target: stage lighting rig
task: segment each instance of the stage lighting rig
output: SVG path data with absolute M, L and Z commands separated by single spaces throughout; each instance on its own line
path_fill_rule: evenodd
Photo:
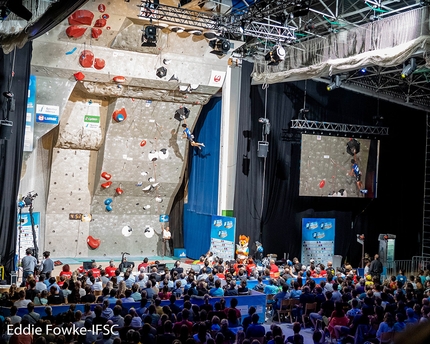
M 27 195 L 22 197 L 22 201 L 23 201 L 25 206 L 32 206 L 33 200 L 39 195 L 37 194 L 32 191 L 27 194 Z
M 142 42 L 141 46 L 146 47 L 156 47 L 157 41 L 157 29 L 156 27 L 152 25 L 152 19 L 151 21 L 151 25 L 146 26 L 144 30 L 143 29 L 144 33 L 142 36 Z
M 404 66 L 401 73 L 401 77 L 404 79 L 406 78 L 414 72 L 417 68 L 416 60 L 415 58 L 411 58 L 408 64 Z
M 341 84 L 340 75 L 336 75 L 331 77 L 331 81 L 327 86 L 327 91 L 330 91 L 334 89 L 339 88 Z
M 218 38 L 209 41 L 209 45 L 213 50 L 210 52 L 219 56 L 223 56 L 223 55 L 227 54 L 232 47 L 232 45 L 229 40 L 228 40 L 224 38 Z
M 274 46 L 272 50 L 268 52 L 265 56 L 265 60 L 267 61 L 271 61 L 267 64 L 270 65 L 277 65 L 282 61 L 285 59 L 285 54 L 286 56 L 285 49 L 279 44 L 278 44 Z

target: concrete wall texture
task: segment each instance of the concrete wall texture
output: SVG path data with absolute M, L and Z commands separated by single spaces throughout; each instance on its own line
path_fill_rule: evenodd
M 20 193 L 24 195 L 32 189 L 40 195 L 34 202 L 35 211 L 41 212 L 39 251 L 50 250 L 53 257 L 115 257 L 126 251 L 133 255 L 156 255 L 161 253 L 159 216 L 169 213 L 176 191 L 182 182 L 189 145 L 187 140 L 181 139 L 182 133 L 181 122 L 174 118 L 176 109 L 185 107 L 191 111 L 186 123 L 192 128 L 203 106 L 222 87 L 209 85 L 212 71 L 225 72 L 228 67 L 227 58 L 210 54 L 211 49 L 203 36 L 184 32 L 179 34 L 158 26 L 156 47 L 141 47 L 142 30 L 149 23 L 138 18 L 140 0 L 105 2 L 97 0 L 87 3 L 81 10 L 87 10 L 94 14 L 92 25 L 79 25 L 87 28 L 83 36 L 73 39 L 65 33 L 70 23 L 66 20 L 33 43 L 32 73 L 37 77 L 37 104 L 60 106 L 59 125 L 35 123 L 35 150 L 25 155 Z M 83 50 L 91 51 L 96 58 L 104 60 L 105 67 L 99 70 L 93 65 L 85 68 L 79 63 Z M 107 18 L 98 38 L 90 37 L 96 19 Z M 91 214 L 91 221 L 68 220 L 71 213 Z M 91 249 L 87 242 L 88 235 L 101 241 L 97 249 Z M 127 117 L 121 121 L 115 121 L 113 113 L 118 110 Z M 178 86 L 186 87 L 190 84 L 199 86 L 190 92 L 182 92 Z M 167 69 L 166 75 L 160 78 L 155 74 L 160 66 Z M 78 82 L 73 75 L 81 71 L 85 77 Z M 123 76 L 126 81 L 119 83 L 114 81 L 115 76 Z M 106 209 L 106 199 L 111 199 L 111 212 Z M 154 229 L 154 236 L 148 237 L 148 228 Z M 101 175 L 104 171 L 112 177 L 108 180 Z M 99 11 L 99 4 L 105 4 L 105 12 Z M 106 189 L 100 186 L 107 182 L 112 182 Z M 170 80 L 173 75 L 179 80 Z

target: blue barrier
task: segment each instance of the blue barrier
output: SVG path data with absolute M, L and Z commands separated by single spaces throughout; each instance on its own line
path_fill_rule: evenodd
M 252 306 L 256 307 L 257 313 L 260 317 L 261 322 L 264 322 L 266 310 L 266 294 L 251 290 L 251 294 L 238 296 L 236 298 L 238 302 L 237 308 L 241 311 L 242 317 L 247 316 L 249 307 Z M 66 312 L 70 309 L 70 305 L 65 304 L 61 305 L 51 305 L 53 315 L 56 316 L 59 314 Z M 140 307 L 140 302 L 135 302 L 131 303 L 123 303 L 122 306 L 128 309 Z M 45 310 L 45 306 L 35 306 L 35 312 L 41 315 L 41 317 L 46 315 Z M 10 315 L 10 308 L 4 307 L 0 307 L 1 314 L 6 317 Z M 192 298 L 191 302 L 200 306 L 204 303 L 204 300 L 200 298 Z M 19 308 L 17 314 L 17 315 L 22 316 L 27 313 L 27 308 Z M 214 297 L 209 299 L 209 302 L 213 305 L 222 299 L 219 297 Z M 226 300 L 226 307 L 230 307 L 230 302 L 233 297 L 227 296 L 223 298 Z M 76 310 L 84 311 L 84 304 L 76 304 Z M 183 306 L 183 299 L 179 299 L 174 303 L 181 307 Z M 161 306 L 167 305 L 171 302 L 167 300 L 162 300 Z M 91 304 L 92 311 L 97 304 Z M 114 308 L 115 303 L 110 304 L 110 308 Z

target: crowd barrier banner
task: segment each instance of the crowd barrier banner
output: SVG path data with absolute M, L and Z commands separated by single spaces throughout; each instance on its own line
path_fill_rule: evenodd
M 248 314 L 249 307 L 252 306 L 256 307 L 256 312 L 260 317 L 260 322 L 264 322 L 266 310 L 266 294 L 251 290 L 251 295 L 245 295 L 237 296 L 238 304 L 237 308 L 241 311 L 242 319 Z M 71 307 L 67 303 L 62 305 L 51 305 L 53 315 L 56 316 L 59 314 L 67 312 Z M 129 309 L 133 307 L 136 309 L 140 307 L 140 302 L 136 302 L 132 303 L 122 303 L 123 307 Z M 36 306 L 34 311 L 42 316 L 40 317 L 46 316 L 45 310 L 45 306 Z M 0 307 L 1 314 L 5 317 L 10 316 L 10 308 L 6 307 Z M 205 301 L 201 298 L 192 298 L 191 300 L 192 304 L 202 305 Z M 17 314 L 22 317 L 25 314 L 27 314 L 27 308 L 19 308 Z M 209 302 L 213 305 L 222 299 L 219 297 L 214 297 L 209 299 Z M 229 307 L 232 297 L 227 296 L 223 298 L 226 300 L 226 307 Z M 84 304 L 77 304 L 75 309 L 84 312 Z M 179 299 L 174 303 L 180 307 L 183 307 L 183 299 Z M 169 305 L 170 301 L 168 300 L 163 300 L 160 306 Z M 91 304 L 92 311 L 96 305 L 103 305 L 94 303 L 95 304 Z M 109 305 L 113 309 L 115 302 Z

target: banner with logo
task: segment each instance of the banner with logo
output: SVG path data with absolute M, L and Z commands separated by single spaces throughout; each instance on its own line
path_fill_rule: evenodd
M 225 260 L 233 260 L 235 255 L 235 242 L 236 220 L 234 217 L 218 216 L 212 215 L 211 234 L 211 243 L 210 250 L 213 254 L 215 256 L 223 258 Z
M 24 151 L 29 152 L 33 151 L 34 131 L 34 122 L 36 102 L 36 75 L 30 75 L 28 91 L 27 109 L 26 114 L 25 139 L 24 137 Z
M 335 223 L 335 218 L 302 218 L 302 247 L 301 262 L 305 265 L 309 265 L 310 259 L 314 259 L 316 264 L 321 263 L 327 266 L 327 261 L 332 260 L 334 253 Z

